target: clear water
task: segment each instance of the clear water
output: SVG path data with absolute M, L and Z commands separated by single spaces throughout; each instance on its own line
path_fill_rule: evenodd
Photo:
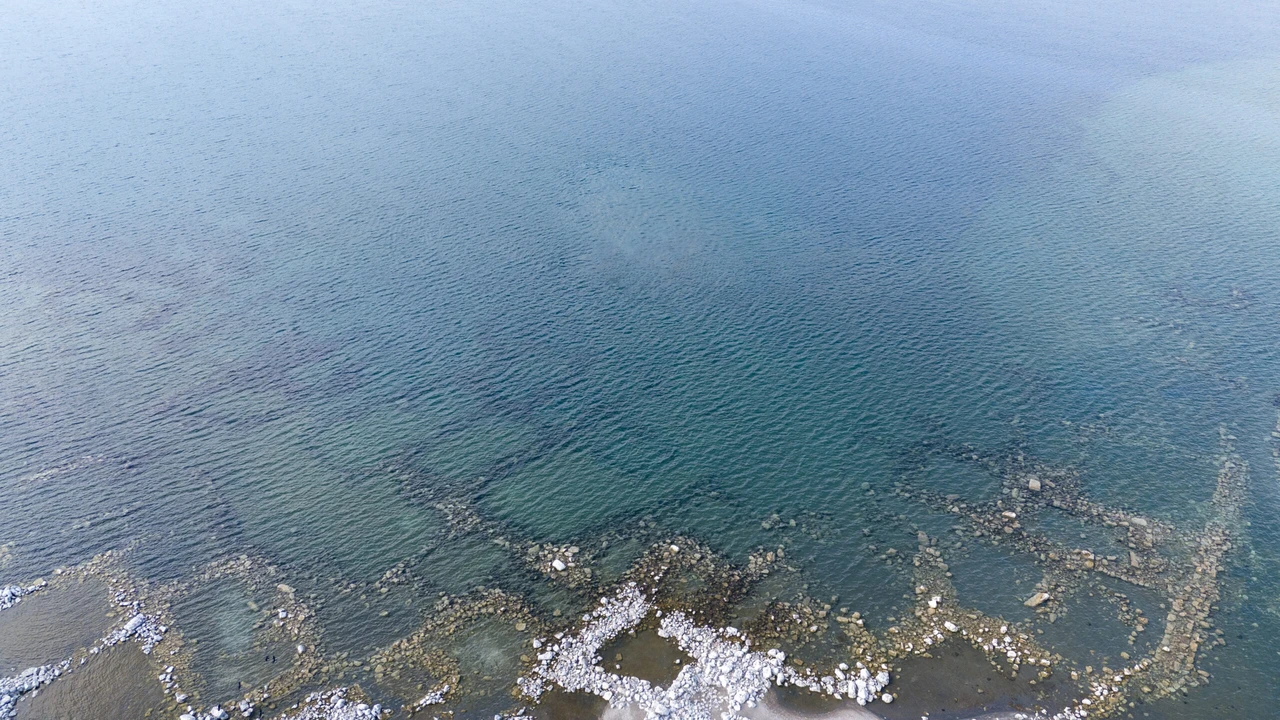
M 976 499 L 999 491 L 989 475 L 926 452 L 926 443 L 1022 450 L 1047 462 L 1080 467 L 1090 497 L 1193 528 L 1201 523 L 1216 471 L 1219 426 L 1228 426 L 1251 469 L 1246 520 L 1215 619 L 1232 641 L 1205 658 L 1216 682 L 1150 711 L 1162 717 L 1271 716 L 1280 701 L 1280 485 L 1272 454 L 1280 388 L 1280 13 L 1268 2 L 1027 3 L 949 2 L 566 2 L 76 3 L 6 1 L 0 40 L 0 528 L 0 580 L 21 580 L 131 544 L 134 571 L 156 582 L 183 578 L 203 562 L 252 549 L 298 575 L 369 581 L 411 558 L 442 593 L 511 582 L 514 561 L 490 543 L 451 538 L 446 522 L 388 469 L 410 467 L 418 491 L 461 486 L 483 516 L 539 542 L 570 542 L 642 519 L 704 539 L 733 559 L 774 540 L 762 520 L 816 513 L 825 531 L 797 539 L 797 557 L 815 585 L 870 613 L 891 613 L 908 585 L 874 560 L 861 529 L 906 548 L 925 515 L 891 523 L 865 496 L 902 478 Z M 1020 603 L 1006 591 L 1018 568 L 974 558 L 959 586 L 964 603 L 1012 614 Z M 333 619 L 334 643 L 396 636 L 371 615 Z

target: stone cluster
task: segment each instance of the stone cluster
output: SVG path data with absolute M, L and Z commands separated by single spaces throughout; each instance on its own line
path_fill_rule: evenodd
M 441 687 L 426 694 L 413 705 L 412 710 L 419 711 L 429 706 L 443 703 L 450 687 L 447 683 Z
M 583 553 L 582 549 L 575 545 L 534 544 L 527 546 L 525 559 L 527 563 L 542 574 L 565 583 L 572 588 L 591 584 L 593 571 L 587 565 L 587 553 Z
M 0 678 L 0 720 L 9 720 L 16 715 L 15 707 L 18 699 L 22 694 L 33 691 L 52 682 L 63 674 L 69 667 L 69 661 L 64 661 L 58 664 L 30 668 L 16 676 L 8 678 Z
M 279 720 L 378 720 L 388 716 L 380 705 L 367 703 L 348 697 L 352 692 L 345 688 L 340 688 L 329 691 L 310 694 L 303 703 L 295 706 L 287 713 L 281 716 Z
M 20 602 L 23 597 L 43 589 L 47 584 L 45 580 L 41 579 L 27 586 L 15 585 L 11 585 L 0 587 L 0 611 L 10 608 Z
M 143 654 L 150 654 L 154 648 L 163 638 L 168 629 L 165 625 L 160 624 L 158 618 L 138 611 L 140 604 L 136 601 L 122 601 L 121 605 L 133 613 L 128 621 L 122 626 L 103 639 L 100 644 L 90 649 L 90 653 L 96 653 L 105 648 L 133 639 L 140 643 Z
M 522 677 L 518 683 L 524 694 L 536 700 L 553 685 L 568 691 L 586 691 L 605 699 L 613 707 L 636 706 L 645 712 L 646 718 L 680 720 L 738 719 L 742 707 L 754 707 L 775 684 L 799 686 L 837 698 L 849 697 L 862 704 L 874 701 L 889 681 L 888 669 L 882 668 L 873 675 L 864 665 L 854 670 L 843 664 L 824 677 L 807 670 L 801 672 L 785 664 L 787 654 L 774 648 L 766 652 L 751 651 L 751 641 L 735 627 L 715 629 L 697 625 L 683 612 L 669 612 L 661 620 L 657 634 L 672 640 L 696 662 L 685 665 L 668 688 L 657 687 L 644 679 L 607 672 L 600 664 L 599 650 L 605 643 L 624 632 L 632 631 L 652 613 L 661 616 L 636 583 L 628 583 L 612 597 L 601 598 L 600 606 L 583 616 L 584 625 L 578 633 L 567 637 L 562 632 L 540 652 L 530 677 Z M 885 693 L 880 699 L 889 702 L 893 697 Z

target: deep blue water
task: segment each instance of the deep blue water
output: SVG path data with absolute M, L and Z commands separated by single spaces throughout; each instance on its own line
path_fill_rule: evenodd
M 512 562 L 490 545 L 443 541 L 444 520 L 404 494 L 387 465 L 409 463 L 424 483 L 466 487 L 479 512 L 534 540 L 566 542 L 643 519 L 706 539 L 734 559 L 770 539 L 762 519 L 819 513 L 830 533 L 797 545 L 815 582 L 869 613 L 891 614 L 907 584 L 864 550 L 863 526 L 908 544 L 915 516 L 889 528 L 865 500 L 862 483 L 884 492 L 922 457 L 928 481 L 969 496 L 991 491 L 992 478 L 923 451 L 926 443 L 1024 452 L 1081 468 L 1091 497 L 1194 527 L 1214 486 L 1219 426 L 1229 427 L 1251 467 L 1247 520 L 1216 619 L 1234 640 L 1207 661 L 1221 680 L 1159 710 L 1167 717 L 1207 717 L 1232 703 L 1245 718 L 1275 712 L 1280 661 L 1280 470 L 1272 460 L 1280 384 L 1280 14 L 1269 3 L 1064 3 L 652 2 L 365 2 L 349 3 L 6 3 L 0 38 L 0 520 L 0 580 L 19 580 L 139 542 L 131 561 L 144 578 L 179 579 L 204 561 L 251 548 L 282 564 L 370 581 L 401 560 L 420 558 L 444 591 L 503 582 Z M 1003 566 L 976 560 L 956 585 L 972 606 L 1005 613 Z

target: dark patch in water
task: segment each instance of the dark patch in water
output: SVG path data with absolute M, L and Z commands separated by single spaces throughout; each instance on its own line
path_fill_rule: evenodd
M 639 677 L 657 686 L 668 687 L 680 672 L 692 659 L 672 642 L 659 636 L 656 630 L 646 630 L 633 636 L 623 635 L 601 648 L 602 665 L 607 671 L 622 675 Z
M 1049 706 L 1054 709 L 1070 700 L 1065 696 L 1059 697 L 1062 687 L 1051 678 L 1033 686 L 1027 682 L 1035 677 L 1035 670 L 1025 667 L 1016 681 L 991 665 L 982 653 L 964 642 L 949 642 L 939 648 L 932 658 L 913 657 L 904 661 L 895 674 L 891 688 L 898 696 L 893 704 L 876 706 L 875 711 L 889 720 L 915 720 L 926 714 L 932 719 L 967 718 L 984 713 L 1016 710 L 1027 711 L 1037 707 Z

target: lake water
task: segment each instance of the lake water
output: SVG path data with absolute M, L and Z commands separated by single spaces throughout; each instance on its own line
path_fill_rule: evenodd
M 1194 666 L 1212 677 L 1171 693 L 1134 693 L 1136 718 L 1276 717 L 1280 693 L 1280 11 L 1269 2 L 1066 3 L 608 0 L 145 3 L 3 0 L 0 65 L 0 584 L 28 582 L 114 551 L 111 577 L 172 599 L 165 612 L 190 653 L 187 681 L 206 705 L 270 680 L 272 587 L 287 582 L 315 613 L 307 635 L 327 662 L 363 662 L 308 674 L 291 693 L 353 684 L 394 710 L 442 681 L 438 662 L 405 689 L 368 671 L 374 657 L 429 622 L 441 594 L 474 598 L 477 585 L 523 599 L 531 622 L 566 631 L 646 544 L 684 536 L 738 568 L 754 553 L 785 546 L 789 570 L 771 574 L 721 613 L 731 619 L 772 598 L 808 598 L 859 611 L 878 634 L 912 609 L 918 532 L 940 539 L 960 607 L 1017 622 L 1071 669 L 1161 652 L 1123 639 L 1129 630 L 1101 582 L 1147 609 L 1158 637 L 1171 594 L 1076 570 L 1056 623 L 1022 604 L 1054 569 L 1025 544 L 972 535 L 942 503 L 903 496 L 904 486 L 975 504 L 1009 496 L 1020 462 L 1076 473 L 1080 497 L 1184 534 L 1160 553 L 1184 563 L 1204 527 L 1222 521 L 1233 539 L 1213 583 L 1216 598 Z M 470 625 L 433 647 L 462 678 L 444 706 L 473 718 L 508 710 L 523 640 L 497 621 Z M 129 649 L 114 649 L 41 692 L 26 713 L 137 713 L 137 697 L 94 704 L 115 671 L 157 694 L 154 672 Z M 1024 529 L 1105 555 L 1115 528 L 1049 507 Z M 579 586 L 539 570 L 528 544 L 580 545 L 597 574 Z M 22 653 L 2 650 L 48 623 L 34 607 L 31 624 L 0 624 L 0 677 L 22 670 Z M 1223 515 L 1213 492 L 1225 454 L 1248 467 L 1242 494 Z M 903 704 L 927 694 L 928 673 L 893 686 Z M 211 571 L 244 553 L 255 570 Z M 920 706 L 938 718 L 977 710 Z

